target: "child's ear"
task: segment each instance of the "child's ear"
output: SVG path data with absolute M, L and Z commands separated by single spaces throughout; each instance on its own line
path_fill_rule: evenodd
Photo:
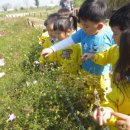
M 98 23 L 97 29 L 100 30 L 103 28 L 103 23 Z

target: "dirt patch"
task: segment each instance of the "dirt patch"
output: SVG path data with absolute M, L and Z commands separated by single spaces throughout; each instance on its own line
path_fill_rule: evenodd
M 43 29 L 44 28 L 46 27 L 43 25 L 43 20 L 41 19 L 29 17 L 27 20 L 28 25 L 32 27 L 39 27 Z
M 7 32 L 3 31 L 0 31 L 0 36 L 4 36 L 7 35 Z
M 3 57 L 2 53 L 1 55 L 0 53 L 0 59 L 4 58 Z

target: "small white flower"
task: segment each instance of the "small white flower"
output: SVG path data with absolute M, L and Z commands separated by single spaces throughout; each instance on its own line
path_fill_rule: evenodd
M 12 121 L 16 119 L 16 115 L 14 113 L 8 116 L 10 117 L 7 119 L 7 122 Z
M 37 65 L 39 64 L 39 61 L 34 61 L 34 64 Z
M 42 42 L 39 42 L 39 45 L 42 45 Z
M 30 86 L 30 82 L 26 81 L 26 85 L 29 86 Z
M 37 80 L 35 80 L 34 79 L 33 84 L 36 84 L 37 82 Z
M 5 64 L 5 63 L 4 59 L 0 59 L 0 66 L 4 66 Z
M 4 76 L 5 74 L 5 72 L 0 72 L 0 78 Z

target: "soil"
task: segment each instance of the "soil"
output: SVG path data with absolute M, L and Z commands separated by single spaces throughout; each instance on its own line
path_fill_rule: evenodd
M 4 31 L 0 31 L 0 36 L 5 36 L 7 33 Z

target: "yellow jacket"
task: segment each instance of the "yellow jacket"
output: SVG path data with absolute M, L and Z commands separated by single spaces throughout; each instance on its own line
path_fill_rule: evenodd
M 130 89 L 130 83 L 126 82 L 128 81 L 123 81 L 122 83 L 118 84 L 118 86 L 112 82 L 111 83 L 112 87 L 112 91 L 108 94 L 107 95 L 107 100 L 101 103 L 101 106 L 105 107 L 109 107 L 113 109 L 114 111 L 129 115 L 130 113 L 130 95 L 129 97 Z M 112 66 L 113 68 L 116 63 L 118 59 L 119 55 L 119 47 L 116 45 L 115 45 L 110 48 L 110 49 L 106 51 L 95 55 L 94 62 L 101 65 L 112 64 Z M 116 117 L 112 117 L 108 122 L 109 128 L 111 130 L 117 130 L 117 126 L 116 128 L 115 123 L 117 120 L 117 118 Z
M 126 82 L 128 81 L 124 81 L 117 86 L 116 85 L 112 83 L 112 90 L 107 96 L 107 101 L 102 102 L 102 105 L 101 106 L 105 107 L 109 107 L 113 109 L 115 112 L 119 112 L 125 114 L 130 115 L 130 83 Z M 108 123 L 110 130 L 118 130 L 115 125 L 115 123 L 117 120 L 117 118 L 116 117 L 112 117 L 108 122 Z
M 49 36 L 47 32 L 43 33 L 42 35 L 39 39 L 39 44 L 42 45 L 43 50 L 44 48 L 48 48 L 49 47 L 53 45 L 51 44 L 55 44 L 51 42 L 51 38 Z M 39 61 L 42 65 L 43 64 L 47 62 L 47 63 L 51 63 L 54 62 L 52 63 L 57 62 L 57 58 L 56 53 L 52 55 L 51 55 L 46 58 L 44 58 L 41 56 L 40 55 Z
M 45 60 L 42 56 L 39 58 L 39 62 L 42 64 L 48 62 L 50 63 L 55 62 L 59 65 L 62 71 L 62 72 L 67 73 L 71 73 L 75 74 L 76 73 L 80 70 L 81 60 L 81 48 L 80 44 L 74 44 L 74 45 L 63 50 L 56 52 L 52 55 L 48 56 Z M 53 45 L 52 44 L 50 37 L 49 39 L 49 34 L 48 37 L 46 33 L 44 34 L 42 34 L 42 36 L 39 40 L 39 42 L 42 42 L 42 46 L 43 48 L 47 48 Z
M 97 64 L 102 65 L 104 66 L 108 64 L 112 64 L 113 67 L 116 63 L 118 59 L 119 55 L 119 47 L 117 45 L 113 45 L 110 49 L 100 53 L 95 54 L 95 57 L 93 61 Z
M 80 71 L 81 65 L 81 48 L 80 44 L 75 44 L 67 48 L 57 52 L 58 65 L 60 65 L 62 69 L 62 72 L 67 73 L 72 73 L 74 74 Z

